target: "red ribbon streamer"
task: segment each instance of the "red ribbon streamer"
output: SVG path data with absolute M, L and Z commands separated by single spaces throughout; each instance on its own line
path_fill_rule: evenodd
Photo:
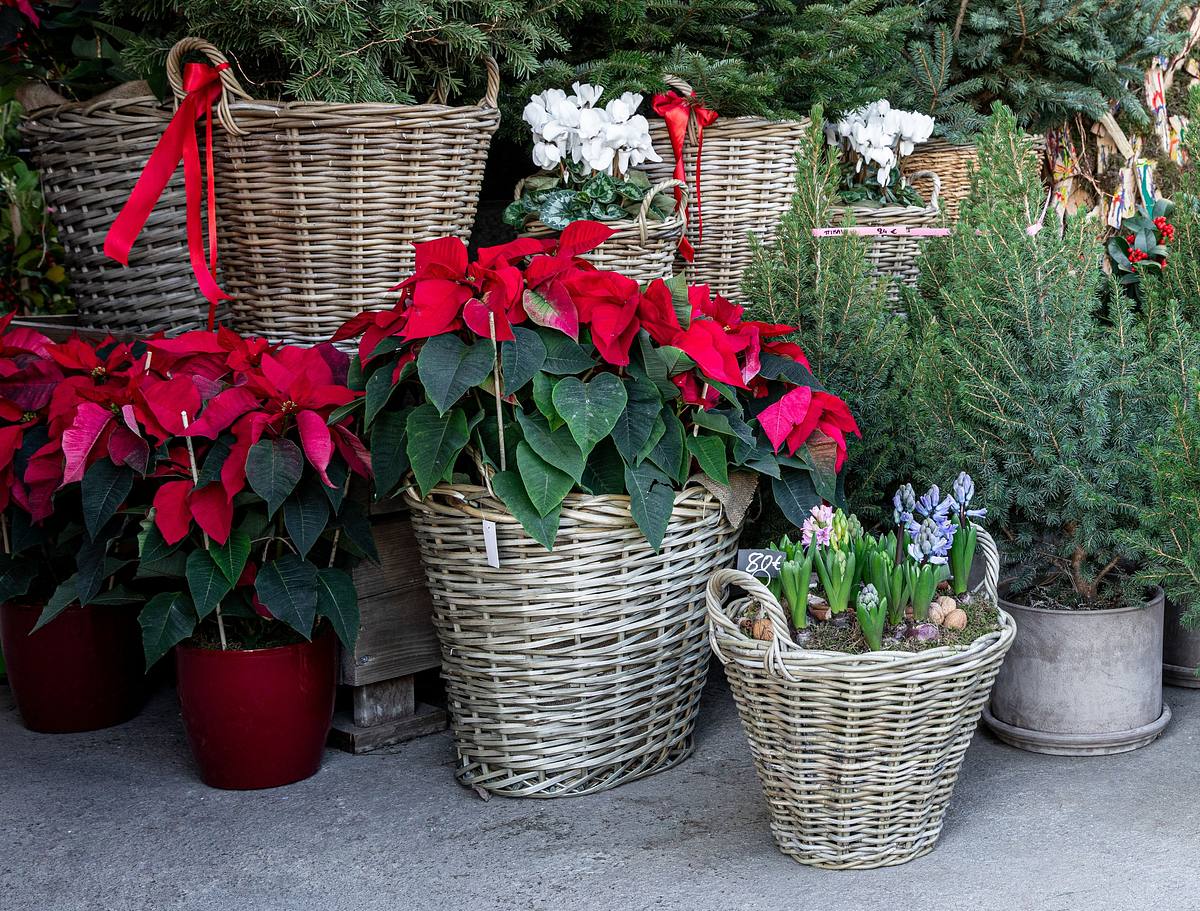
M 217 284 L 215 275 L 217 264 L 216 208 L 214 187 L 212 105 L 221 93 L 220 71 L 229 67 L 227 63 L 215 67 L 201 63 L 188 63 L 184 71 L 184 88 L 187 93 L 156 146 L 125 205 L 110 228 L 104 243 L 105 255 L 127 266 L 130 250 L 180 162 L 184 163 L 187 235 L 190 261 L 201 292 L 209 304 L 208 326 L 210 331 L 215 327 L 215 312 L 218 301 L 231 298 Z M 202 173 L 195 124 L 200 116 L 206 117 L 206 197 L 209 253 L 206 260 L 201 207 Z
M 702 209 L 700 185 L 704 128 L 717 120 L 719 113 L 703 106 L 694 92 L 686 99 L 672 90 L 655 96 L 653 100 L 653 110 L 665 120 L 675 159 L 674 178 L 687 183 L 683 155 L 684 139 L 690 117 L 695 117 L 697 149 L 695 171 L 697 222 L 697 244 L 702 243 L 703 233 Z M 685 235 L 679 243 L 680 253 L 690 263 L 694 258 L 694 250 Z M 675 193 L 676 203 L 680 201 L 683 192 L 677 187 Z

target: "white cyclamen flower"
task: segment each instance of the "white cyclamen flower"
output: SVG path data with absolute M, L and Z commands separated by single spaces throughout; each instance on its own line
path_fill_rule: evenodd
M 571 85 L 575 93 L 572 97 L 579 108 L 583 109 L 592 108 L 599 100 L 603 92 L 603 87 L 584 83 L 575 82 Z

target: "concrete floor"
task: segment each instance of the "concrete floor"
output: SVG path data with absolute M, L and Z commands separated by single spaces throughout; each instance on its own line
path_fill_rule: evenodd
M 208 790 L 194 775 L 171 690 L 160 692 L 138 719 L 118 728 L 85 735 L 46 737 L 22 729 L 7 689 L 0 687 L 0 903 L 1 911 L 256 911 L 453 909 L 457 911 L 569 911 L 649 909 L 811 911 L 955 911 L 1103 911 L 1107 909 L 1194 911 L 1200 903 L 1200 691 L 1166 690 L 1176 718 L 1158 743 L 1125 756 L 1072 760 L 1023 753 L 980 732 L 970 750 L 937 851 L 905 867 L 839 874 L 802 867 L 774 850 L 766 812 L 729 692 L 717 671 L 705 695 L 696 755 L 676 769 L 595 797 L 554 801 L 482 800 L 454 783 L 449 736 L 432 735 L 389 754 L 355 757 L 330 751 L 316 778 L 276 791 L 237 793 Z

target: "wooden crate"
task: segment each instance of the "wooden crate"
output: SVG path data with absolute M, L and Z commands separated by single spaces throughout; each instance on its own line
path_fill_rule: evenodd
M 341 649 L 339 704 L 330 739 L 335 746 L 356 753 L 368 752 L 446 728 L 447 720 L 445 710 L 416 702 L 414 674 L 440 666 L 439 646 L 431 620 L 432 602 L 425 585 L 418 548 L 406 510 L 397 499 L 371 504 L 372 525 L 381 563 L 361 562 L 353 575 L 359 595 L 360 629 L 354 650 Z

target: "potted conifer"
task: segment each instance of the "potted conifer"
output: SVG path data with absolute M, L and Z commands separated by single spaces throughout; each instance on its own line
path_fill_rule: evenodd
M 1143 313 L 1136 312 L 1114 281 L 1104 282 L 1096 265 L 1099 239 L 1083 220 L 1069 220 L 1064 231 L 1037 223 L 1044 192 L 1024 155 L 1014 116 L 998 105 L 980 142 L 980 166 L 959 225 L 938 255 L 921 309 L 929 375 L 918 386 L 926 398 L 919 407 L 933 422 L 946 453 L 972 465 L 991 509 L 1008 571 L 1000 605 L 1016 619 L 1018 634 L 997 682 L 985 720 L 1003 740 L 1027 749 L 1068 755 L 1128 751 L 1151 742 L 1170 720 L 1161 692 L 1163 598 L 1161 589 L 1140 584 L 1130 575 L 1136 552 L 1126 539 L 1147 499 L 1141 450 L 1160 421 L 1167 393 L 1180 384 Z

